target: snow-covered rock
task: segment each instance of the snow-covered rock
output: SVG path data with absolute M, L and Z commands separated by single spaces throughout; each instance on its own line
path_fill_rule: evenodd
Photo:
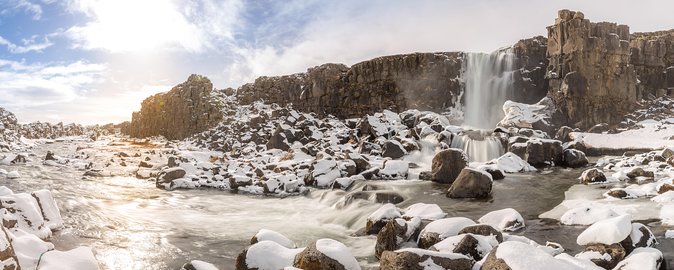
M 618 214 L 610 208 L 606 207 L 592 207 L 583 206 L 570 209 L 563 214 L 560 219 L 560 222 L 565 225 L 590 225 L 598 221 L 618 216 Z
M 427 248 L 449 237 L 457 235 L 462 229 L 468 226 L 475 225 L 476 223 L 468 218 L 462 217 L 452 217 L 450 218 L 445 218 L 433 221 L 427 225 L 421 231 L 418 238 L 417 243 L 420 248 Z
M 335 269 L 356 270 L 360 270 L 361 268 L 358 262 L 347 247 L 342 243 L 335 240 L 325 238 L 327 239 L 320 239 L 310 245 L 297 255 L 294 262 L 294 266 L 302 269 L 306 269 L 310 266 L 319 268 L 316 269 Z
M 613 269 L 628 270 L 655 270 L 659 269 L 664 260 L 662 252 L 657 249 L 653 248 L 637 248 L 631 253 Z
M 501 269 L 524 270 L 535 270 L 539 269 L 556 270 L 579 270 L 587 268 L 580 267 L 566 259 L 558 259 L 543 250 L 528 244 L 517 241 L 507 241 L 502 243 L 491 251 L 482 264 L 482 269 Z
M 374 234 L 378 233 L 381 228 L 389 221 L 401 217 L 401 213 L 394 204 L 388 203 L 382 206 L 377 210 L 371 214 L 367 217 L 366 230 L 368 234 Z
M 252 245 L 242 252 L 237 258 L 237 264 L 248 269 L 271 270 L 283 269 L 284 267 L 293 266 L 296 255 L 304 250 L 303 248 L 294 249 L 290 249 L 272 241 L 261 241 Z
M 410 269 L 411 266 L 415 266 L 411 269 L 454 269 L 461 270 L 466 269 L 471 269 L 473 262 L 471 258 L 461 254 L 441 252 L 415 248 L 407 248 L 394 251 L 386 251 L 382 254 L 380 262 L 380 269 L 384 270 L 391 269 Z
M 489 225 L 501 231 L 516 231 L 525 227 L 524 220 L 520 213 L 515 210 L 511 208 L 508 208 L 490 212 L 478 219 L 478 223 Z
M 79 247 L 68 251 L 60 251 L 54 250 L 41 254 L 40 262 L 38 270 L 99 270 L 98 263 L 90 247 Z
M 629 236 L 632 232 L 631 219 L 629 215 L 622 215 L 616 217 L 602 220 L 594 223 L 580 234 L 577 238 L 577 244 L 582 246 L 592 244 L 602 244 L 609 245 L 620 242 Z
M 251 244 L 254 244 L 258 242 L 265 241 L 270 241 L 275 242 L 287 248 L 296 248 L 296 245 L 289 239 L 283 235 L 277 232 L 271 230 L 265 229 L 261 229 L 256 234 L 251 240 Z
M 437 220 L 445 217 L 447 214 L 436 204 L 415 203 L 411 205 L 404 209 L 403 216 L 408 217 L 417 217 L 421 219 L 430 220 Z

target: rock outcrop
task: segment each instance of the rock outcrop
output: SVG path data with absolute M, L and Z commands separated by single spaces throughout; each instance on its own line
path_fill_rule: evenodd
M 672 96 L 674 93 L 674 30 L 662 31 L 642 33 L 633 33 L 630 40 L 631 56 L 630 62 L 634 67 L 637 73 L 642 89 L 642 97 L 646 97 L 649 95 L 660 96 L 667 95 Z
M 181 139 L 215 126 L 222 118 L 221 105 L 212 97 L 213 85 L 208 78 L 197 75 L 191 75 L 186 82 L 176 86 L 168 92 L 156 94 L 144 100 L 141 106 L 141 110 L 133 113 L 131 124 L 124 127 L 123 132 L 134 137 L 145 137 L 162 135 L 168 139 Z
M 583 13 L 566 10 L 561 10 L 555 24 L 548 27 L 548 37 L 547 50 L 549 58 L 549 63 L 547 74 L 549 81 L 549 95 L 554 101 L 558 111 L 557 120 L 559 124 L 586 129 L 598 123 L 605 123 L 614 124 L 622 121 L 622 116 L 634 107 L 637 99 L 637 79 L 635 69 L 630 63 L 630 35 L 628 26 L 605 22 L 593 23 L 584 18 Z

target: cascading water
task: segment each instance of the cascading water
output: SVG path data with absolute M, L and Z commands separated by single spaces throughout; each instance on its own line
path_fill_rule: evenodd
M 514 63 L 515 57 L 511 48 L 496 51 L 490 54 L 480 53 L 467 53 L 463 68 L 463 77 L 465 85 L 464 126 L 469 129 L 480 130 L 476 133 L 467 133 L 457 136 L 452 143 L 452 147 L 463 149 L 472 161 L 487 161 L 503 154 L 503 147 L 499 139 L 491 136 L 491 131 L 504 116 L 502 107 L 513 87 Z

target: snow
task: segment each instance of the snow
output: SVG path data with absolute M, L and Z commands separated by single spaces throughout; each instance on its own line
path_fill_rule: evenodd
M 622 261 L 613 269 L 630 270 L 655 269 L 660 269 L 660 265 L 664 258 L 662 252 L 657 249 L 653 248 L 636 248 Z
M 450 217 L 452 218 L 447 218 L 436 220 L 428 224 L 420 233 L 420 237 L 427 233 L 438 233 L 440 240 L 444 239 L 448 237 L 457 235 L 462 229 L 468 226 L 475 225 L 476 223 L 468 218 L 462 217 Z
M 34 235 L 19 229 L 14 229 L 10 235 L 12 239 L 12 244 L 20 265 L 22 269 L 35 269 L 39 260 L 41 255 L 46 252 L 54 249 L 54 245 L 51 243 L 42 241 L 41 239 Z
M 60 211 L 53 197 L 51 192 L 48 190 L 39 190 L 31 193 L 31 194 L 37 201 L 40 209 L 45 221 L 46 226 L 53 230 L 57 230 L 63 227 L 63 220 L 61 216 Z
M 0 186 L 0 196 L 4 196 L 14 194 L 12 190 L 4 186 Z
M 376 222 L 382 220 L 389 220 L 400 217 L 402 216 L 394 204 L 388 203 L 382 206 L 374 212 L 368 216 L 367 220 L 372 222 Z
M 261 241 L 249 247 L 246 254 L 246 265 L 250 268 L 256 268 L 260 270 L 273 270 L 282 269 L 287 266 L 292 266 L 296 255 L 304 250 L 303 248 L 293 249 L 289 249 L 275 242 L 269 241 Z
M 520 213 L 515 210 L 511 208 L 507 208 L 499 210 L 490 212 L 478 219 L 478 223 L 489 225 L 500 231 L 516 231 L 520 229 L 525 227 L 524 220 Z
M 584 260 L 599 260 L 610 261 L 612 258 L 610 254 L 609 253 L 605 253 L 603 254 L 599 252 L 595 251 L 583 251 L 575 256 L 576 258 Z
M 674 204 L 666 204 L 665 206 L 664 204 L 660 210 L 660 218 L 663 225 L 674 225 Z
M 395 180 L 406 179 L 408 175 L 409 168 L 409 164 L 407 161 L 397 160 L 388 160 L 384 163 L 384 167 L 379 171 L 378 175 L 381 179 L 388 180 Z
M 674 238 L 674 230 L 666 230 L 665 234 L 665 238 L 671 239 Z
M 556 258 L 542 250 L 530 245 L 516 241 L 507 241 L 502 243 L 497 247 L 495 255 L 498 259 L 503 259 L 508 266 L 513 270 L 538 270 L 542 269 L 551 270 L 560 270 L 585 269 L 565 260 Z
M 460 235 L 452 236 L 444 239 L 432 246 L 439 252 L 448 253 L 452 253 L 452 252 L 465 236 L 470 235 L 475 238 L 478 242 L 476 249 L 482 258 L 487 255 L 493 248 L 499 245 L 499 243 L 496 238 L 496 236 L 487 236 L 471 234 L 462 234 Z
M 347 247 L 342 243 L 335 240 L 325 238 L 327 239 L 320 239 L 316 241 L 316 249 L 320 252 L 328 257 L 333 259 L 343 265 L 346 270 L 361 270 L 360 266 L 358 262 Z
M 465 255 L 456 253 L 446 252 L 441 252 L 428 250 L 417 248 L 402 248 L 404 249 L 399 249 L 394 251 L 398 253 L 404 252 L 408 252 L 413 253 L 419 256 L 429 256 L 436 257 L 445 258 L 453 260 L 462 259 L 471 259 Z
M 39 208 L 37 201 L 31 195 L 24 193 L 11 194 L 13 195 L 0 196 L 0 202 L 3 207 L 7 209 L 9 213 L 5 213 L 5 219 L 14 219 L 18 221 L 14 228 L 8 228 L 12 231 L 20 228 L 42 239 L 45 239 L 51 236 L 51 230 L 45 226 L 45 221 Z
M 577 244 L 582 246 L 592 244 L 599 243 L 608 245 L 620 242 L 628 237 L 632 232 L 631 218 L 628 214 L 615 217 L 599 221 L 593 224 L 581 233 L 577 238 Z
M 541 122 L 546 125 L 548 124 L 547 118 L 550 118 L 551 109 L 549 105 L 552 101 L 547 97 L 535 104 L 527 104 L 514 102 L 509 100 L 504 103 L 502 108 L 505 113 L 504 118 L 496 126 L 505 127 L 532 128 L 532 123 Z
M 99 270 L 98 263 L 90 247 L 79 247 L 68 251 L 58 251 L 54 250 L 42 254 L 38 270 Z M 201 270 L 206 270 L 209 268 L 197 268 Z
M 21 176 L 19 172 L 15 170 L 13 170 L 8 173 L 6 177 L 9 179 L 13 179 L 20 178 Z
M 277 232 L 271 230 L 265 229 L 261 229 L 255 236 L 258 242 L 263 241 L 271 241 L 279 244 L 287 248 L 294 248 L 296 247 L 294 243 L 286 237 L 283 235 Z
M 590 225 L 598 221 L 618 216 L 618 214 L 610 208 L 606 207 L 587 207 L 583 206 L 570 209 L 561 216 L 560 222 L 565 225 Z
M 616 134 L 602 134 L 590 133 L 572 132 L 570 135 L 572 139 L 579 141 L 585 145 L 593 148 L 616 149 L 660 149 L 674 146 L 674 140 L 669 140 L 670 136 L 674 136 L 674 128 L 659 128 L 659 122 L 642 121 L 643 128 L 624 131 Z
M 529 164 L 518 156 L 511 152 L 508 152 L 496 159 L 486 163 L 487 164 L 496 164 L 497 168 L 506 173 L 529 172 L 537 171 L 537 169 Z
M 578 258 L 573 257 L 568 254 L 564 253 L 563 253 L 556 256 L 555 255 L 555 259 L 562 260 L 572 264 L 573 265 L 580 268 L 580 269 L 593 270 L 603 270 L 605 269 L 598 266 L 589 260 Z
M 437 220 L 445 217 L 447 214 L 436 204 L 415 203 L 405 208 L 403 212 L 405 217 L 417 217 L 421 219 L 432 220 Z

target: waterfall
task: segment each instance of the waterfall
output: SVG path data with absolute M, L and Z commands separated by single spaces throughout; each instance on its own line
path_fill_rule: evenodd
M 485 162 L 498 157 L 503 154 L 504 148 L 499 138 L 493 136 L 491 132 L 499 121 L 505 116 L 502 107 L 513 88 L 513 78 L 515 67 L 515 57 L 511 47 L 495 51 L 489 54 L 483 53 L 467 53 L 462 73 L 465 86 L 464 91 L 465 100 L 464 105 L 464 127 L 470 130 L 456 136 L 451 143 L 452 148 L 463 149 L 471 161 Z
M 458 135 L 453 139 L 450 147 L 464 150 L 470 161 L 485 162 L 493 159 L 499 157 L 504 154 L 504 148 L 502 145 L 501 140 L 493 135 L 491 131 L 477 130 L 468 130 Z
M 475 129 L 493 129 L 496 125 L 504 116 L 502 107 L 509 93 L 513 87 L 514 55 L 511 48 L 499 50 L 489 54 L 483 53 L 468 53 L 463 68 L 463 77 L 465 84 L 465 97 L 464 126 Z

